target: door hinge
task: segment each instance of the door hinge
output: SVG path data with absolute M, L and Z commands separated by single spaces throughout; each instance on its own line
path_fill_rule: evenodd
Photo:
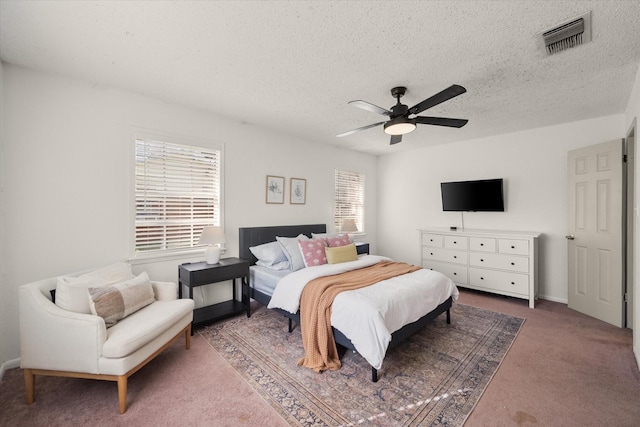
M 623 156 L 623 163 L 627 163 L 628 161 L 628 156 L 629 155 L 625 154 Z
M 624 302 L 627 303 L 628 301 L 628 294 L 626 291 L 624 294 Z

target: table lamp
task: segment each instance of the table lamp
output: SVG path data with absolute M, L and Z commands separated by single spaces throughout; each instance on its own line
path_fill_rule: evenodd
M 217 264 L 220 259 L 221 249 L 219 245 L 225 242 L 225 238 L 224 233 L 221 227 L 210 226 L 208 227 L 204 227 L 201 235 L 198 244 L 202 244 L 207 245 L 205 252 L 205 259 L 207 264 Z

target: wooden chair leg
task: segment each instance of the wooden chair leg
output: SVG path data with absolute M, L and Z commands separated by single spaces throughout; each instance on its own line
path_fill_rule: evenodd
M 186 341 L 186 348 L 187 350 L 190 349 L 191 333 L 191 327 L 192 329 L 191 323 L 188 327 L 188 328 L 185 333 Z
M 120 414 L 126 413 L 127 384 L 128 378 L 125 376 L 118 376 L 117 385 L 118 383 L 118 390 L 119 408 Z
M 29 406 L 34 402 L 35 386 L 35 376 L 31 369 L 24 369 L 25 388 L 26 392 L 26 401 Z

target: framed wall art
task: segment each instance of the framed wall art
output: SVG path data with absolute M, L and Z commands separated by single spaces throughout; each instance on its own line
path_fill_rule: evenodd
M 296 178 L 290 178 L 290 204 L 306 204 L 306 179 Z
M 284 191 L 285 179 L 284 177 L 267 175 L 266 180 L 266 203 L 280 204 L 284 204 Z

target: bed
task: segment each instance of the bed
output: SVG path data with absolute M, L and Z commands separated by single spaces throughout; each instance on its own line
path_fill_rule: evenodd
M 276 237 L 295 237 L 301 234 L 311 238 L 313 234 L 326 234 L 326 226 L 322 224 L 309 224 L 307 225 L 273 226 L 263 227 L 247 227 L 239 229 L 239 257 L 250 261 L 250 296 L 261 304 L 269 307 L 274 291 L 274 286 L 287 276 L 291 279 L 294 274 L 299 274 L 300 272 L 291 273 L 287 270 L 272 270 L 256 264 L 257 259 L 249 248 L 276 241 Z M 441 314 L 446 313 L 446 321 L 450 324 L 450 309 L 454 300 L 457 296 L 457 290 L 452 281 L 446 291 L 449 295 L 440 296 L 436 307 L 416 320 L 408 323 L 391 333 L 391 338 L 382 356 L 389 350 L 395 347 Z M 333 334 L 336 344 L 345 348 L 361 353 L 349 337 L 351 333 L 343 333 L 340 329 L 333 327 Z M 272 308 L 289 319 L 289 332 L 293 331 L 293 322 L 300 323 L 300 311 L 291 312 L 281 308 Z M 371 363 L 372 382 L 378 382 L 378 372 L 381 362 Z M 370 264 L 381 257 L 366 255 L 359 262 L 366 264 Z M 311 267 L 305 274 L 318 267 Z M 421 273 L 426 273 L 423 268 Z M 443 279 L 450 282 L 447 278 Z

